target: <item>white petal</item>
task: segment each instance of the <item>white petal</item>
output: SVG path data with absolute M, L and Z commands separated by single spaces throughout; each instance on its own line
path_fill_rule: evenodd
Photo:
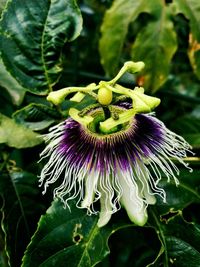
M 138 191 L 138 187 L 135 181 L 134 182 L 134 177 L 131 177 L 131 173 L 127 172 L 125 176 L 125 173 L 124 173 L 120 175 L 119 183 L 120 183 L 123 190 L 123 193 L 120 201 L 126 210 L 129 217 L 131 221 L 135 223 L 136 225 L 143 226 L 146 222 L 148 218 L 145 205 L 143 200 Z
M 113 212 L 112 209 L 111 195 L 109 191 L 101 191 L 100 206 L 101 204 L 100 208 L 99 221 L 98 219 L 97 225 L 98 227 L 102 227 L 106 225 L 109 221 L 111 217 Z
M 81 204 L 81 207 L 84 208 L 89 208 L 93 202 L 95 195 L 96 188 L 98 179 L 100 175 L 93 170 L 92 171 L 90 174 L 85 174 L 88 175 L 85 179 L 85 194 L 84 199 Z
M 147 204 L 154 205 L 156 202 L 156 197 L 152 194 L 151 194 L 145 190 L 144 193 L 144 194 Z

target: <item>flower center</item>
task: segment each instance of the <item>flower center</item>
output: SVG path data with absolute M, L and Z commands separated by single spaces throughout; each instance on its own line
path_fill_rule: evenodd
M 108 107 L 104 107 L 92 108 L 88 110 L 87 114 L 88 116 L 93 118 L 92 122 L 87 125 L 87 127 L 85 127 L 87 131 L 100 136 L 107 136 L 120 132 L 126 131 L 130 126 L 130 122 L 134 116 L 130 113 L 129 116 L 130 117 L 128 121 L 123 119 L 122 113 L 129 111 L 124 108 L 117 106 L 111 105 Z

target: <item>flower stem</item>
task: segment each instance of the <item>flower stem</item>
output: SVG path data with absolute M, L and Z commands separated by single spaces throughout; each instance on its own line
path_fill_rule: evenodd
M 108 82 L 111 85 L 115 84 L 121 77 L 122 76 L 126 73 L 125 72 L 135 73 L 141 71 L 144 67 L 145 66 L 144 62 L 141 61 L 137 62 L 127 61 L 118 73 L 113 79 Z

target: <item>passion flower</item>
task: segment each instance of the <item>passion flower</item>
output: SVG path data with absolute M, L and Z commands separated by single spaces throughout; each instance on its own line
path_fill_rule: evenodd
M 163 172 L 169 181 L 173 179 L 178 186 L 179 181 L 176 177 L 180 172 L 173 161 L 174 159 L 187 167 L 184 159 L 190 148 L 189 144 L 181 137 L 170 131 L 151 111 L 160 103 L 159 99 L 145 95 L 143 88 L 128 89 L 116 84 L 117 79 L 124 73 L 123 68 L 116 77 L 109 82 L 102 82 L 97 86 L 93 84 L 83 88 L 68 88 L 49 94 L 48 99 L 56 104 L 60 103 L 69 92 L 79 92 L 72 98 L 81 101 L 87 93 L 91 93 L 98 101 L 97 105 L 91 105 L 80 111 L 71 107 L 69 113 L 70 117 L 64 121 L 50 129 L 49 133 L 44 137 L 47 145 L 41 154 L 41 158 L 49 158 L 41 173 L 40 178 L 41 185 L 44 184 L 44 194 L 49 184 L 59 184 L 54 190 L 54 198 L 60 198 L 66 207 L 69 203 L 71 199 L 77 199 L 77 207 L 87 209 L 88 214 L 99 213 L 98 227 L 102 227 L 107 224 L 113 214 L 123 206 L 126 210 L 129 217 L 136 225 L 143 226 L 147 220 L 147 206 L 156 204 L 156 194 L 166 202 L 166 192 L 158 185 Z M 141 64 L 128 62 L 124 67 L 126 71 L 133 71 L 134 66 L 140 70 Z M 100 208 L 98 211 L 98 203 L 100 203 Z M 131 99 L 131 104 L 126 99 Z M 98 90 L 98 94 L 93 93 Z

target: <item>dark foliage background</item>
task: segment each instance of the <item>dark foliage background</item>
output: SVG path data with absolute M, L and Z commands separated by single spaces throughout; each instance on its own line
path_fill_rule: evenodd
M 0 0 L 1 17 L 0 26 L 0 205 L 1 209 L 0 216 L 1 221 L 0 234 L 0 267 L 30 267 L 71 266 L 88 267 L 96 265 L 100 267 L 113 267 L 125 266 L 130 267 L 159 266 L 196 267 L 200 266 L 200 218 L 199 214 L 200 204 L 200 157 L 200 26 L 200 0 L 174 0 L 170 1 L 158 0 L 147 1 L 143 0 L 81 0 L 77 2 L 64 0 L 53 1 L 43 0 L 12 0 L 8 1 Z M 135 76 L 124 75 L 120 83 L 132 88 L 136 85 L 144 86 L 147 93 L 161 97 L 162 103 L 156 111 L 157 115 L 170 129 L 183 136 L 193 147 L 196 156 L 189 155 L 187 161 L 193 169 L 192 174 L 180 166 L 180 186 L 176 187 L 172 182 L 168 184 L 163 176 L 162 185 L 167 193 L 167 204 L 162 203 L 158 198 L 157 204 L 149 209 L 149 220 L 145 227 L 137 227 L 130 223 L 123 209 L 113 216 L 111 221 L 106 227 L 98 229 L 96 216 L 87 217 L 85 211 L 77 209 L 71 202 L 71 213 L 63 208 L 59 201 L 52 201 L 52 187 L 44 197 L 38 185 L 38 177 L 44 163 L 37 163 L 44 144 L 40 135 L 47 132 L 49 127 L 66 118 L 70 103 L 68 99 L 58 109 L 45 100 L 48 92 L 72 85 L 81 86 L 113 77 L 126 60 L 142 60 L 147 64 L 143 72 Z M 83 103 L 83 107 L 92 101 L 89 98 Z

